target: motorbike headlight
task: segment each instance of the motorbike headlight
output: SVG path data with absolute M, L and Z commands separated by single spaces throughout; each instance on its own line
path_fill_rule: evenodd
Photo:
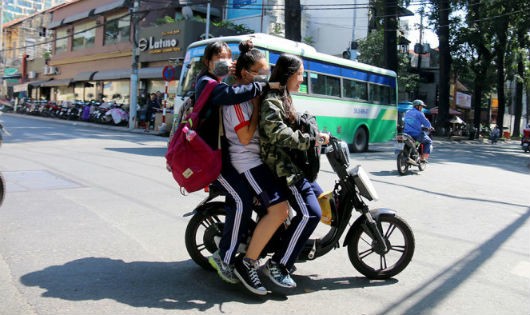
M 361 195 L 371 201 L 374 200 L 374 201 L 378 200 L 378 196 L 376 191 L 369 178 L 367 172 L 363 169 L 361 165 L 357 165 L 357 166 L 349 170 L 349 175 L 353 177 L 355 183 Z

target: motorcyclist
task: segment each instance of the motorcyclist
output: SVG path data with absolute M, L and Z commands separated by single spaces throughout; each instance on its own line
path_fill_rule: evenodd
M 419 158 L 423 161 L 427 161 L 429 157 L 431 150 L 432 144 L 432 140 L 424 130 L 425 127 L 430 130 L 434 130 L 431 124 L 422 111 L 423 107 L 425 107 L 425 103 L 421 100 L 413 100 L 413 108 L 406 112 L 404 118 L 404 128 L 403 132 L 411 136 L 415 139 L 423 144 L 424 148 L 422 156 Z

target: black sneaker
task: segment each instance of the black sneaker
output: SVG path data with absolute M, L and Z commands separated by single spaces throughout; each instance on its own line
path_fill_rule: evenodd
M 248 290 L 255 294 L 260 295 L 267 295 L 267 290 L 262 284 L 260 279 L 258 275 L 258 265 L 257 261 L 253 261 L 247 258 L 245 258 L 236 260 L 235 264 L 234 273 Z
M 277 285 L 286 288 L 294 288 L 297 286 L 295 281 L 291 277 L 289 272 L 286 267 L 275 262 L 270 259 L 269 260 L 264 267 L 263 272 Z

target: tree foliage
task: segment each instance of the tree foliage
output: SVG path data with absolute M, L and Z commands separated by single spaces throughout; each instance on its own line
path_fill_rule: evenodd
M 359 40 L 359 52 L 358 61 L 364 63 L 384 68 L 385 64 L 384 56 L 381 52 L 383 51 L 384 35 L 384 29 L 382 29 L 372 31 L 365 39 Z M 407 100 L 415 92 L 418 86 L 419 78 L 419 74 L 410 72 L 410 60 L 407 53 L 398 52 L 398 83 L 399 95 L 407 95 Z

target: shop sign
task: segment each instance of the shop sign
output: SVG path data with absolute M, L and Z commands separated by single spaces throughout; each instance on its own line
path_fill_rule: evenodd
M 157 38 L 153 36 L 148 37 L 150 38 L 141 38 L 139 42 L 139 47 L 141 52 L 147 52 L 151 54 L 158 54 L 163 53 L 178 52 L 182 50 L 179 46 L 179 40 L 175 38 Z M 175 32 L 180 32 L 179 30 L 175 30 Z

